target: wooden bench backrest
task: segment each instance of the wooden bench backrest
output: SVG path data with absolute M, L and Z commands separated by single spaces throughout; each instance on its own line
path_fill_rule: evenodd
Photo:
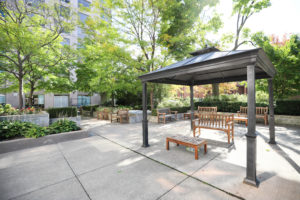
M 201 112 L 212 112 L 216 113 L 217 111 L 217 107 L 202 107 L 198 106 L 198 111 Z
M 263 114 L 268 113 L 268 107 L 256 107 L 256 115 L 265 115 Z M 246 107 L 244 107 L 240 106 L 240 113 L 243 114 L 247 114 L 247 112 L 248 108 Z
M 157 109 L 157 113 L 163 113 L 170 114 L 171 113 L 170 108 L 159 108 L 161 109 Z
M 233 121 L 234 119 L 234 115 L 232 114 L 226 114 L 208 113 L 199 113 L 199 124 L 200 126 L 204 126 L 213 128 L 217 128 L 224 129 L 228 128 L 228 122 Z
M 128 109 L 120 109 L 122 110 L 118 110 L 117 114 L 118 112 L 118 115 L 124 115 L 128 114 Z

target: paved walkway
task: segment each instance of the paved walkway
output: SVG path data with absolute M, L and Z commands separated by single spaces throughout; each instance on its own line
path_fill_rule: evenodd
M 141 124 L 112 124 L 92 119 L 84 121 L 83 126 L 89 130 L 85 137 L 76 137 L 72 140 L 47 145 L 30 147 L 23 149 L 0 154 L 0 199 L 26 199 L 30 200 L 63 199 L 140 199 L 262 199 L 300 199 L 300 171 L 299 167 L 300 159 L 300 129 L 291 127 L 276 127 L 278 145 L 270 145 L 266 142 L 268 138 L 268 128 L 262 125 L 257 126 L 258 137 L 257 142 L 257 173 L 261 183 L 258 189 L 241 183 L 245 177 L 246 149 L 246 139 L 244 135 L 247 129 L 242 125 L 235 125 L 235 144 L 228 147 L 225 133 L 210 131 L 202 131 L 201 137 L 208 139 L 208 152 L 205 156 L 201 148 L 198 160 L 194 160 L 194 154 L 182 146 L 170 145 L 170 151 L 165 151 L 165 136 L 172 134 L 192 135 L 189 129 L 190 125 L 188 121 L 181 121 L 164 124 L 149 124 L 149 138 L 150 148 L 141 148 Z

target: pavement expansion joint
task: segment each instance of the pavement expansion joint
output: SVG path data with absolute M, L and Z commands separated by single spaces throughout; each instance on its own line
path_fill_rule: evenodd
M 231 193 L 215 186 L 200 179 L 186 173 L 171 166 L 167 164 L 163 163 L 137 151 L 125 146 L 114 141 L 97 133 L 96 133 L 98 136 L 111 142 L 120 146 L 133 152 L 151 160 L 155 162 L 165 166 L 178 172 L 187 176 L 187 178 L 191 178 L 202 183 L 214 188 L 236 198 L 243 200 L 244 200 L 244 198 L 236 195 L 236 194 Z M 177 185 L 175 185 L 171 190 L 176 186 Z M 185 179 L 181 181 L 184 182 L 182 181 L 187 180 Z M 169 192 L 168 190 L 165 194 Z M 219 154 L 215 155 L 218 156 L 218 155 Z M 212 160 L 208 161 L 209 162 Z M 163 196 L 159 197 L 160 198 Z

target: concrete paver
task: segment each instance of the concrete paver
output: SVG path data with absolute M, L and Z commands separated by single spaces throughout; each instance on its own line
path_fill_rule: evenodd
M 225 192 L 218 190 L 217 190 L 212 187 L 202 183 L 192 178 L 188 178 L 188 179 L 178 185 L 169 192 L 162 197 L 161 199 L 166 200 L 197 200 L 201 199 L 208 200 L 236 200 L 239 199 L 235 197 L 225 193 Z
M 41 160 L 32 162 L 31 161 L 12 166 L 12 165 L 6 168 L 2 168 L 0 171 L 0 181 L 1 179 L 0 189 L 1 199 L 8 199 L 19 196 L 26 193 L 31 192 L 49 185 L 57 183 L 70 178 L 74 176 L 68 165 L 65 160 L 61 155 L 55 155 L 44 160 L 40 155 Z
M 300 157 L 300 128 L 294 127 L 276 127 L 277 145 L 268 145 L 268 127 L 260 124 L 257 125 L 257 171 L 258 177 L 261 181 L 259 189 L 242 183 L 245 176 L 246 152 L 246 136 L 247 128 L 243 125 L 235 125 L 235 141 L 233 145 L 228 146 L 226 133 L 209 130 L 203 130 L 200 137 L 208 140 L 208 153 L 204 156 L 202 148 L 199 153 L 199 160 L 194 160 L 194 152 L 188 151 L 185 147 L 172 144 L 168 152 L 165 148 L 165 138 L 169 135 L 176 134 L 191 135 L 189 121 L 179 121 L 166 124 L 149 123 L 149 148 L 141 148 L 142 134 L 142 124 L 125 124 L 109 123 L 92 119 L 87 121 L 83 121 L 83 127 L 89 129 L 87 133 L 75 137 L 65 134 L 61 142 L 53 136 L 54 143 L 48 143 L 29 146 L 25 145 L 26 149 L 10 147 L 8 143 L 0 146 L 7 149 L 0 154 L 0 199 L 131 199 L 235 199 L 239 197 L 243 199 L 300 199 L 300 169 L 299 165 Z
M 182 180 L 186 178 L 186 176 L 165 166 L 141 156 L 136 156 L 124 160 L 118 163 L 79 176 L 80 180 L 92 199 L 128 199 L 133 200 L 152 199 L 156 199 L 169 190 Z
M 123 148 L 107 140 L 100 138 L 102 137 L 94 136 L 96 137 L 91 137 L 80 140 L 72 141 L 71 142 L 59 143 L 58 146 L 68 161 L 74 171 L 77 175 L 99 168 L 106 166 L 119 161 L 135 155 L 136 154 L 131 151 Z
M 88 196 L 87 195 L 84 191 L 79 183 L 76 179 L 77 178 L 71 178 L 56 184 L 31 192 L 20 196 L 16 198 L 13 199 L 16 200 L 59 200 L 89 200 Z

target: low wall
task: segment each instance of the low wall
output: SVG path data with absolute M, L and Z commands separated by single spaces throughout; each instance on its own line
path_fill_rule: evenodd
M 143 111 L 141 110 L 129 110 L 129 123 L 137 123 L 142 122 L 143 118 Z M 151 113 L 151 111 L 148 110 L 147 113 L 149 116 Z
M 296 116 L 284 115 L 275 115 L 275 124 L 278 125 L 289 125 L 300 126 L 300 116 Z
M 32 114 L 16 115 L 0 116 L 0 121 L 17 121 L 28 122 L 41 126 L 49 126 L 49 114 L 45 112 L 43 112 L 39 114 Z
M 67 120 L 76 122 L 77 126 L 80 126 L 81 118 L 81 116 L 76 116 L 78 117 L 71 117 L 57 118 L 51 118 L 50 120 L 50 124 L 51 124 L 59 120 L 66 119 Z

